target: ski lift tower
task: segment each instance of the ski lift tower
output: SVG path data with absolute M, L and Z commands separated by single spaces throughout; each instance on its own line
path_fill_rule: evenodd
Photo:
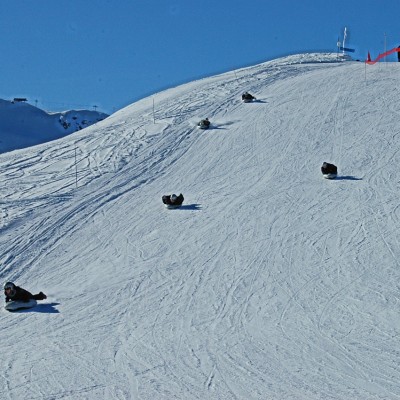
M 346 48 L 345 45 L 347 34 L 347 27 L 345 27 L 344 30 L 343 38 L 343 42 L 341 43 L 339 38 L 338 37 L 337 46 L 338 50 L 337 51 L 337 55 L 338 59 L 340 58 L 343 60 L 348 60 L 352 58 L 345 53 L 348 52 L 354 52 L 355 50 L 350 48 Z M 339 56 L 339 51 L 343 51 L 342 52 L 341 56 Z
M 343 44 L 342 48 L 343 52 L 342 55 L 345 56 L 345 43 L 347 35 L 347 29 L 345 26 L 344 31 L 343 40 Z

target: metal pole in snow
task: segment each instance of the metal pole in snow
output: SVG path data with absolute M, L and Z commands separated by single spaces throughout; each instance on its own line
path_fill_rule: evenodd
M 364 65 L 365 63 L 365 82 L 367 82 L 367 66 L 366 68 L 367 64 L 365 61 Z
M 77 162 L 77 150 L 75 146 L 75 177 L 76 189 L 78 186 L 78 177 Z

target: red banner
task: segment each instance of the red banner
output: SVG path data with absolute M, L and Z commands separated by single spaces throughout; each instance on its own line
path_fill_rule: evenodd
M 372 65 L 374 64 L 382 58 L 383 58 L 395 52 L 400 52 L 400 47 L 399 47 L 392 49 L 384 53 L 378 55 L 378 56 L 375 60 L 371 60 L 370 57 L 369 52 L 368 55 L 368 59 L 364 62 L 367 64 Z

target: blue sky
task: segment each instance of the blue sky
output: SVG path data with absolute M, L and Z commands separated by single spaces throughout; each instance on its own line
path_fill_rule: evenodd
M 3 0 L 0 5 L 0 55 L 0 98 L 27 97 L 30 103 L 52 112 L 74 108 L 89 108 L 111 113 L 160 90 L 200 78 L 296 53 L 316 51 L 336 51 L 336 42 L 346 26 L 349 33 L 346 45 L 356 48 L 353 58 L 364 60 L 369 50 L 373 58 L 383 51 L 400 45 L 400 0 L 337 0 L 333 1 L 319 0 L 254 0 L 250 1 L 238 0 L 98 0 L 91 2 L 76 0 Z M 397 55 L 393 55 L 387 60 L 395 62 Z

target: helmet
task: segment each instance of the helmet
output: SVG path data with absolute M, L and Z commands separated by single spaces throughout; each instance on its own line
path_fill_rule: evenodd
M 174 202 L 177 200 L 177 196 L 174 194 L 172 194 L 171 197 L 171 201 Z
M 6 295 L 10 297 L 12 297 L 14 296 L 16 292 L 16 288 L 15 284 L 11 282 L 8 282 L 4 284 L 4 290 Z M 8 293 L 6 293 L 6 289 L 7 290 L 10 289 L 10 292 Z

